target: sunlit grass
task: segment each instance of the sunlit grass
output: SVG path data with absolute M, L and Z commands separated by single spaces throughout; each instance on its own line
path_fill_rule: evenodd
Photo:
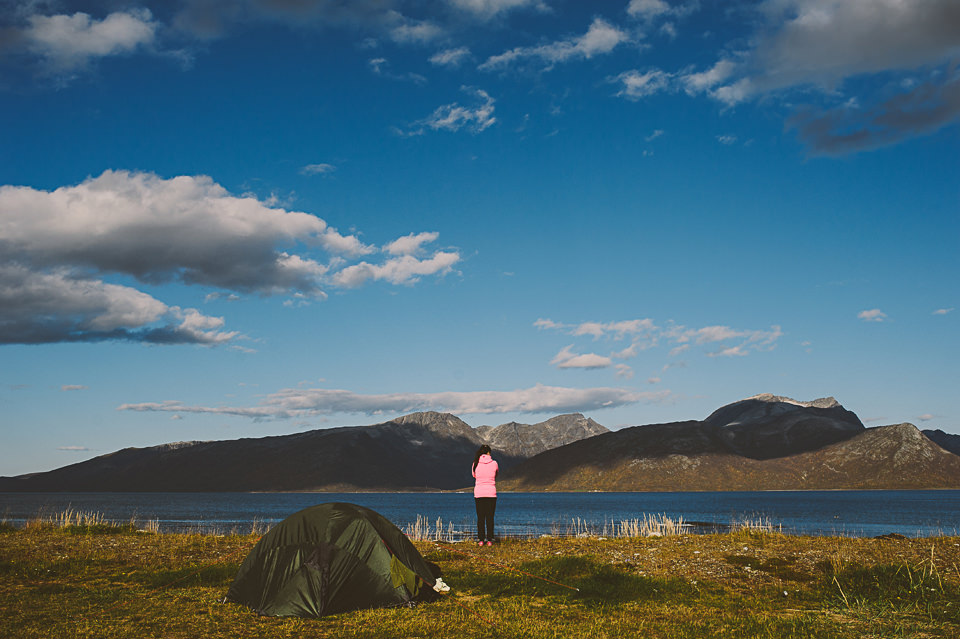
M 161 637 L 166 638 L 341 637 L 647 637 L 667 639 L 694 637 L 759 637 L 783 639 L 878 637 L 960 637 L 960 539 L 951 537 L 890 540 L 800 537 L 745 528 L 728 534 L 648 536 L 629 526 L 630 535 L 603 539 L 598 536 L 507 540 L 486 549 L 434 538 L 438 531 L 449 532 L 448 522 L 420 522 L 425 539 L 415 543 L 427 559 L 440 565 L 452 592 L 437 602 L 409 608 L 362 610 L 317 620 L 264 618 L 240 605 L 220 603 L 245 556 L 260 537 L 256 534 L 220 535 L 138 533 L 125 522 L 112 527 L 95 518 L 73 516 L 19 529 L 6 529 L 0 537 L 0 636 L 28 639 Z

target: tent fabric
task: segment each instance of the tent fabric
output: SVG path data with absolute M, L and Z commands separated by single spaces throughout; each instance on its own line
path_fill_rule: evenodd
M 403 532 L 381 515 L 370 509 L 349 503 L 325 503 L 299 511 L 278 524 L 262 537 L 243 562 L 226 596 L 226 600 L 244 604 L 263 615 L 278 616 L 318 617 L 363 608 L 403 605 L 418 600 L 431 600 L 437 596 L 432 587 L 435 579 L 430 567 Z

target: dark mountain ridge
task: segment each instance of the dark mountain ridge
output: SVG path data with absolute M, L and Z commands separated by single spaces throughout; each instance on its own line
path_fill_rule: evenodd
M 774 490 L 960 487 L 960 458 L 932 442 L 910 423 L 866 429 L 857 417 L 830 397 L 806 403 L 772 395 L 760 395 L 721 408 L 704 420 L 631 427 L 586 439 L 536 456 L 513 469 L 502 487 L 514 490 L 694 491 L 701 490 Z
M 513 424 L 476 430 L 455 416 L 446 413 L 425 412 L 402 416 L 382 424 L 314 430 L 296 434 L 222 441 L 181 442 L 146 448 L 129 448 L 47 472 L 0 479 L 0 491 L 286 491 L 421 490 L 456 489 L 470 484 L 469 463 L 479 445 L 489 442 L 503 442 L 504 450 L 495 446 L 499 463 L 505 470 L 538 451 L 608 430 L 579 414 L 559 416 L 536 425 Z

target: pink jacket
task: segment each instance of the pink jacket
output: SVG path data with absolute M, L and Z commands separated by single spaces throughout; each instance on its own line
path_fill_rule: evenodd
M 476 469 L 471 473 L 476 480 L 474 491 L 474 497 L 497 497 L 495 480 L 498 470 L 498 465 L 489 454 L 485 454 L 480 456 Z

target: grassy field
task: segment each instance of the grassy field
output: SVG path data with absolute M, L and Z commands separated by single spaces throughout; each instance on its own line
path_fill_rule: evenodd
M 142 637 L 226 639 L 247 638 L 378 637 L 531 637 L 769 638 L 960 637 L 960 537 L 867 539 L 802 537 L 746 531 L 723 535 L 684 535 L 647 538 L 548 538 L 506 541 L 490 548 L 422 541 L 415 542 L 426 558 L 439 564 L 452 591 L 438 602 L 407 608 L 356 611 L 318 620 L 264 618 L 239 605 L 220 603 L 246 553 L 256 543 L 257 535 L 161 534 L 95 522 L 69 525 L 34 525 L 22 530 L 0 525 L 0 637 L 48 639 L 86 637 L 100 639 Z

